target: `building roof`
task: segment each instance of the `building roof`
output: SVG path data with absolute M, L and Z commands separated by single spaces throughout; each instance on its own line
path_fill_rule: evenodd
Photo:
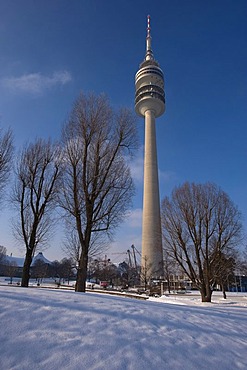
M 23 267 L 25 258 L 20 257 L 8 256 L 7 254 L 6 259 L 10 264 L 12 263 L 18 266 L 19 267 Z M 45 258 L 42 252 L 39 252 L 33 259 L 31 266 L 33 266 L 37 261 L 41 261 L 46 264 L 51 264 L 51 260 L 50 262 L 47 258 Z
M 24 258 L 20 257 L 15 257 L 11 255 L 11 256 L 6 255 L 5 260 L 10 264 L 17 265 L 19 267 L 23 267 L 24 262 Z
M 38 261 L 40 261 L 46 264 L 51 264 L 51 260 L 50 262 L 47 258 L 45 258 L 42 252 L 40 252 L 33 258 L 32 265 L 33 265 Z

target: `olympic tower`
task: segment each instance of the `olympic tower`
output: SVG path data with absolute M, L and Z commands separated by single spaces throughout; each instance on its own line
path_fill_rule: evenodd
M 144 178 L 143 201 L 142 239 L 142 271 L 145 276 L 152 279 L 163 277 L 163 261 L 162 238 L 161 228 L 160 207 L 159 186 L 157 157 L 156 138 L 155 119 L 163 114 L 165 110 L 164 75 L 158 63 L 154 58 L 151 46 L 150 21 L 150 16 L 148 16 L 147 21 L 146 51 L 145 58 L 135 76 L 135 107 L 136 113 L 145 118 L 145 141 L 144 164 Z

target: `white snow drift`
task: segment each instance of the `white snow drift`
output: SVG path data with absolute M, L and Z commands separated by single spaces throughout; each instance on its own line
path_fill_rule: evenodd
M 1 347 L 0 368 L 6 370 L 40 370 L 74 369 L 101 370 L 158 370 L 199 370 L 207 369 L 214 370 L 247 369 L 247 296 L 242 296 L 240 301 L 236 295 L 224 302 L 218 298 L 211 304 L 201 304 L 199 296 L 192 299 L 184 297 L 173 299 L 169 297 L 144 301 L 128 298 L 116 297 L 94 293 L 77 293 L 70 291 L 0 286 L 0 321 L 1 325 L 0 336 Z

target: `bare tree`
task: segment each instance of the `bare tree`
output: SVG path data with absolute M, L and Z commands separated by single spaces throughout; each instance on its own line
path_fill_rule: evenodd
M 152 263 L 148 260 L 147 256 L 145 256 L 143 257 L 142 266 L 140 272 L 140 280 L 144 286 L 144 289 L 146 290 L 151 287 L 153 276 L 153 267 Z
M 14 235 L 25 244 L 26 252 L 23 270 L 22 281 L 21 285 L 27 287 L 29 282 L 30 272 L 30 268 L 34 254 L 38 246 L 41 247 L 45 245 L 51 233 L 54 222 L 54 217 L 52 217 L 52 212 L 55 206 L 57 199 L 57 195 L 59 187 L 60 172 L 60 155 L 59 148 L 48 141 L 38 139 L 33 143 L 29 144 L 24 147 L 16 166 L 16 180 L 12 195 L 12 200 L 18 211 L 20 217 L 14 224 Z
M 62 280 L 61 263 L 59 261 L 55 260 L 49 265 L 48 272 L 49 276 L 53 277 L 55 279 L 55 283 L 57 283 L 59 287 L 59 284 L 60 286 Z
M 164 278 L 167 284 L 167 289 L 170 294 L 171 291 L 171 277 L 176 271 L 176 263 L 173 257 L 172 258 L 166 249 L 164 249 L 163 253 L 164 271 Z
M 0 128 L 0 194 L 1 196 L 9 176 L 11 168 L 11 162 L 13 151 L 13 140 L 12 131 L 9 129 L 6 133 L 2 133 L 2 131 Z
M 18 267 L 16 262 L 14 261 L 10 261 L 6 260 L 5 265 L 5 275 L 9 277 L 10 277 L 10 284 L 14 283 L 13 282 L 13 277 L 15 277 L 17 270 L 18 272 Z
M 0 245 L 0 264 L 1 264 L 5 261 L 6 257 L 7 251 L 6 247 Z
M 65 278 L 67 281 L 68 286 L 71 278 L 75 276 L 74 271 L 74 264 L 72 259 L 63 258 L 60 262 L 61 268 L 61 277 L 63 278 L 63 282 L 65 282 Z
M 38 285 L 40 285 L 45 277 L 47 277 L 48 267 L 50 266 L 43 261 L 39 259 L 38 259 L 32 264 L 31 271 L 31 276 L 36 279 Z
M 79 262 L 82 250 L 82 247 L 79 239 L 77 230 L 73 223 L 72 224 L 71 220 L 66 219 L 65 222 L 66 225 L 65 230 L 65 240 L 64 238 L 62 249 L 70 259 L 72 259 L 76 268 L 79 266 Z M 98 256 L 104 252 L 109 248 L 109 242 L 106 238 L 104 233 L 93 233 L 90 240 L 89 257 L 94 257 Z
M 229 198 L 228 195 L 212 183 L 202 184 L 186 183 L 172 192 L 171 200 L 165 198 L 162 203 L 162 222 L 165 248 L 170 256 L 174 258 L 185 273 L 200 291 L 203 302 L 211 302 L 212 290 L 217 280 L 216 265 L 218 272 L 221 264 L 220 254 L 227 256 L 238 246 L 241 240 L 241 236 L 242 226 L 239 211 Z
M 238 266 L 239 272 L 240 270 L 243 275 L 247 275 L 247 245 L 246 245 L 239 257 L 238 262 Z
M 72 259 L 76 268 L 79 264 L 79 262 L 81 251 L 81 247 L 77 232 L 73 225 L 72 225 L 70 221 L 69 223 L 65 221 L 65 238 L 63 242 L 62 249 L 65 254 L 71 259 Z
M 6 257 L 7 251 L 6 247 L 2 246 L 0 246 L 0 274 L 3 274 L 4 273 L 4 269 L 6 262 Z
M 93 233 L 103 232 L 109 238 L 114 228 L 119 225 L 130 206 L 133 190 L 133 184 L 126 156 L 130 154 L 136 145 L 136 131 L 134 115 L 125 109 L 120 110 L 115 114 L 105 97 L 92 95 L 88 96 L 81 94 L 75 103 L 69 119 L 63 130 L 64 158 L 65 166 L 60 204 L 68 216 L 73 219 L 80 246 L 80 252 L 77 276 L 76 291 L 85 291 L 87 272 L 88 257 Z
M 217 255 L 214 259 L 214 263 L 212 263 L 212 271 L 215 278 L 217 284 L 220 285 L 221 290 L 223 294 L 224 299 L 226 299 L 226 290 L 229 283 L 234 281 L 234 273 L 236 266 L 236 258 L 232 252 L 232 256 L 229 252 L 228 255 L 226 255 L 220 251 L 220 253 L 218 250 Z

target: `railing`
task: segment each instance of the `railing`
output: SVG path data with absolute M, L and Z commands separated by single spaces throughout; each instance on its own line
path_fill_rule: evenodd
M 136 80 L 143 76 L 143 75 L 148 74 L 155 74 L 162 78 L 163 80 L 164 78 L 163 73 L 161 69 L 155 68 L 144 68 L 142 71 L 142 69 L 137 72 L 136 75 Z
M 164 92 L 160 93 L 155 91 L 147 91 L 138 94 L 135 99 L 135 104 L 136 104 L 141 100 L 147 98 L 151 98 L 158 99 L 164 103 L 165 103 L 165 101 Z

